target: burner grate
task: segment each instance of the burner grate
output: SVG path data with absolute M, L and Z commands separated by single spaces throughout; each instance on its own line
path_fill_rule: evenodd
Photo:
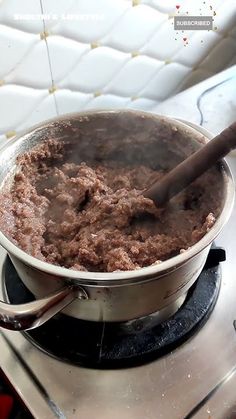
M 77 319 L 61 314 L 55 316 L 43 325 L 35 329 L 25 332 L 24 335 L 35 345 L 48 354 L 67 362 L 88 367 L 99 368 L 119 368 L 135 366 L 151 361 L 170 352 L 192 336 L 208 319 L 213 309 L 218 297 L 221 281 L 221 271 L 219 262 L 225 260 L 225 251 L 220 248 L 212 248 L 205 266 L 198 279 L 190 290 L 184 303 L 174 315 L 162 323 L 146 330 L 144 319 L 137 319 L 134 324 L 133 332 L 126 331 L 125 323 L 109 323 L 91 322 Z M 5 269 L 5 286 L 10 303 L 17 304 L 33 301 L 34 297 L 26 288 L 18 276 L 9 258 L 7 258 Z

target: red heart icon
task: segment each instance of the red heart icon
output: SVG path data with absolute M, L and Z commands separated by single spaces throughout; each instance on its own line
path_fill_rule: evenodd
M 179 9 L 180 7 L 180 5 L 176 5 L 176 9 Z
M 183 38 L 183 41 L 187 41 L 187 38 Z

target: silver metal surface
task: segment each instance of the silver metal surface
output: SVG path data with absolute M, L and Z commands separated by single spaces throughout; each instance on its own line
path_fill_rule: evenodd
M 0 326 L 10 330 L 15 330 L 15 331 L 32 329 L 41 325 L 63 309 L 73 301 L 76 299 L 81 300 L 86 300 L 88 297 L 86 292 L 80 287 L 71 285 L 64 288 L 45 298 L 24 304 L 14 305 L 0 300 Z M 7 301 L 6 297 L 4 301 Z
M 221 165 L 223 177 L 219 179 L 219 188 L 224 188 L 224 204 L 221 212 L 212 228 L 196 243 L 185 251 L 159 264 L 154 264 L 137 270 L 114 272 L 90 272 L 78 271 L 50 264 L 33 257 L 23 251 L 12 242 L 0 231 L 0 243 L 7 251 L 21 279 L 37 300 L 43 298 L 67 285 L 75 284 L 83 287 L 89 298 L 83 301 L 75 300 L 65 308 L 62 312 L 78 319 L 97 321 L 127 321 L 155 313 L 171 305 L 189 290 L 199 275 L 205 263 L 212 242 L 217 236 L 227 221 L 231 213 L 234 197 L 234 186 L 229 168 L 223 159 Z M 42 123 L 25 134 L 11 140 L 1 149 L 0 158 L 0 183 L 5 183 L 7 175 L 17 170 L 17 157 L 33 147 L 42 143 L 49 136 L 60 141 L 65 140 L 70 141 L 70 145 L 83 159 L 84 150 L 89 150 L 90 155 L 109 159 L 111 153 L 119 155 L 122 146 L 122 158 L 139 162 L 139 151 L 142 150 L 142 160 L 144 164 L 155 165 L 162 168 L 169 169 L 198 149 L 205 140 L 200 129 L 195 129 L 179 121 L 149 113 L 127 110 L 118 110 L 114 111 L 93 111 L 67 115 Z M 177 151 L 170 159 L 171 148 Z M 99 127 L 105 125 L 106 129 L 101 133 Z M 170 136 L 171 131 L 175 134 Z
M 144 330 L 148 330 L 161 323 L 172 316 L 177 312 L 184 302 L 186 298 L 187 294 L 187 293 L 183 294 L 179 297 L 179 298 L 169 305 L 161 310 L 148 316 L 140 317 L 137 319 L 131 320 L 123 323 L 121 327 L 122 331 L 126 333 L 126 334 L 133 333 L 135 332 L 133 331 Z
M 204 327 L 188 341 L 166 356 L 147 365 L 121 370 L 96 370 L 77 367 L 56 360 L 41 352 L 26 340 L 22 334 L 1 329 L 0 344 L 1 349 L 0 366 L 30 410 L 35 418 L 40 419 L 60 418 L 65 419 L 176 419 L 192 418 L 199 419 L 232 419 L 235 411 L 236 397 L 235 389 L 236 383 L 236 334 L 234 324 L 236 317 L 236 209 L 234 206 L 233 215 L 215 243 L 226 248 L 226 262 L 222 263 L 222 284 L 218 300 L 213 312 Z M 236 176 L 236 159 L 230 159 L 231 168 Z M 0 262 L 2 267 L 5 253 L 2 249 L 0 256 Z

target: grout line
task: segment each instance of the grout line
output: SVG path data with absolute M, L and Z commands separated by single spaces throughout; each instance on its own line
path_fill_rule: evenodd
M 60 89 L 62 89 L 64 88 L 59 85 L 68 75 L 70 75 L 73 71 L 83 59 L 91 50 L 90 44 L 84 43 L 82 44 L 87 46 L 87 47 L 82 53 L 79 57 L 71 66 L 69 69 L 67 69 L 66 73 L 64 73 L 58 82 L 58 84 L 57 84 Z M 64 39 L 68 39 L 67 37 L 63 37 Z M 79 43 L 78 40 L 77 42 Z
M 49 66 L 50 74 L 51 75 L 52 93 L 54 99 L 55 109 L 57 116 L 59 116 L 59 110 L 57 100 L 55 94 L 55 85 L 53 76 L 52 65 L 50 56 L 49 47 L 47 40 L 47 37 L 44 38 L 44 39 L 46 46 L 47 53 Z M 40 2 L 40 6 L 42 14 L 44 15 L 44 11 L 42 1 L 44 0 L 39 0 Z M 44 32 L 46 32 L 46 28 L 45 21 L 43 18 L 43 24 Z

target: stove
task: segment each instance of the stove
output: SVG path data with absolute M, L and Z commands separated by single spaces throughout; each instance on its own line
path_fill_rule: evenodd
M 44 352 L 61 360 L 77 365 L 96 368 L 123 368 L 140 365 L 154 360 L 176 348 L 189 338 L 207 321 L 216 303 L 220 288 L 221 280 L 221 271 L 219 263 L 225 260 L 225 249 L 213 247 L 210 251 L 206 264 L 200 276 L 187 294 L 177 300 L 176 305 L 176 312 L 168 317 L 168 310 L 164 309 L 166 313 L 166 319 L 160 322 L 160 312 L 144 317 L 126 322 L 114 323 L 95 322 L 81 320 L 61 314 L 55 316 L 40 327 L 24 332 L 24 336 L 33 344 Z M 4 276 L 3 280 L 4 292 L 4 299 L 12 304 L 23 304 L 34 300 L 34 296 L 27 289 L 20 279 L 10 259 L 7 256 L 4 265 Z
M 42 419 L 58 418 L 115 419 L 143 419 L 234 418 L 236 414 L 236 280 L 235 257 L 236 237 L 233 233 L 236 225 L 235 209 L 230 221 L 216 242 L 216 246 L 222 246 L 226 251 L 226 262 L 224 250 L 217 247 L 211 250 L 206 266 L 196 283 L 186 296 L 185 301 L 181 301 L 177 311 L 161 323 L 156 315 L 129 322 L 112 325 L 74 320 L 73 327 L 69 326 L 67 316 L 58 315 L 41 327 L 25 333 L 16 332 L 0 329 L 0 345 L 1 351 L 0 366 L 34 417 Z M 0 251 L 1 299 L 7 298 L 13 303 L 28 302 L 32 297 L 20 281 L 4 250 Z

